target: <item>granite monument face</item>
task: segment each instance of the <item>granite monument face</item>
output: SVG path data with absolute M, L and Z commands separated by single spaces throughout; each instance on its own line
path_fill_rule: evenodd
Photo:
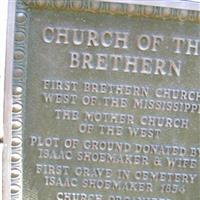
M 143 200 L 196 200 L 200 198 L 199 189 L 200 123 L 199 119 L 200 111 L 200 50 L 199 25 L 200 15 L 199 11 L 121 3 L 116 3 L 84 0 L 80 1 L 64 0 L 46 0 L 40 1 L 28 0 L 24 1 L 18 0 L 16 4 L 15 39 L 13 70 L 13 103 L 11 163 L 11 199 L 20 200 Z

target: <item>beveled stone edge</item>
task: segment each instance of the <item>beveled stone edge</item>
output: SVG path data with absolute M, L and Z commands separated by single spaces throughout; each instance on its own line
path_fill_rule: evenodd
M 8 194 L 4 194 L 3 199 L 6 200 L 22 200 L 23 182 L 23 167 L 22 163 L 23 157 L 22 141 L 23 127 L 23 117 L 25 97 L 25 89 L 26 85 L 25 81 L 26 67 L 26 56 L 27 38 L 28 18 L 27 5 L 23 4 L 21 0 L 17 0 L 9 2 L 12 8 L 8 11 L 15 15 L 12 20 L 11 24 L 13 26 L 11 34 L 7 39 L 7 44 L 12 42 L 12 51 L 10 52 L 8 45 L 7 46 L 7 53 L 11 54 L 9 60 L 10 64 L 7 67 L 9 72 L 6 75 L 6 84 L 13 84 L 7 89 L 11 91 L 10 97 L 5 97 L 5 103 L 9 98 L 13 101 L 9 105 L 5 105 L 5 115 L 4 119 L 11 123 L 10 126 L 11 126 L 9 130 L 5 130 L 5 134 L 10 135 L 5 144 L 8 144 L 10 163 L 9 171 L 8 175 L 10 175 L 5 179 L 10 179 L 7 184 L 9 189 L 3 193 L 9 192 Z M 8 116 L 10 112 L 13 116 Z M 7 110 L 10 109 L 10 111 Z
M 7 29 L 6 48 L 5 73 L 4 94 L 4 100 L 3 127 L 4 131 L 3 138 L 3 164 L 2 162 L 3 167 L 2 172 L 3 170 L 3 185 L 2 192 L 3 200 L 10 200 L 11 198 L 11 187 L 13 183 L 11 179 L 11 172 L 12 166 L 11 157 L 12 153 L 13 153 L 11 148 L 12 132 L 12 81 L 13 63 L 14 41 L 15 21 L 16 1 L 8 1 L 8 16 Z
M 112 14 L 118 14 L 132 16 L 152 18 L 167 20 L 175 20 L 183 22 L 183 21 L 187 21 L 191 22 L 200 23 L 200 11 L 194 10 L 181 9 L 165 7 L 157 6 L 144 5 L 140 5 L 132 3 L 118 3 L 108 2 L 100 0 L 22 0 L 28 7 L 41 9 L 46 9 L 50 8 L 52 9 L 67 10 L 71 9 L 72 10 L 86 11 L 93 12 L 100 12 Z

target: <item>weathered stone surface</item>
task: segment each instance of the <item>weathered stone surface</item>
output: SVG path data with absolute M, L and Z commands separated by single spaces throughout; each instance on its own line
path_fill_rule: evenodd
M 13 103 L 12 110 L 13 114 L 12 125 L 11 198 L 15 199 L 100 200 L 194 200 L 199 199 L 199 157 L 200 153 L 199 138 L 200 93 L 199 64 L 200 44 L 199 35 L 199 12 L 188 10 L 138 5 L 88 1 L 32 1 L 17 1 L 16 17 L 13 80 Z

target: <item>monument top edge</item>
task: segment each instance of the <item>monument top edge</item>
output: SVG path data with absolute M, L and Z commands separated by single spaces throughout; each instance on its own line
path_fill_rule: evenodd
M 26 7 L 40 9 L 45 9 L 68 10 L 76 10 L 93 12 L 97 12 L 113 14 L 119 14 L 131 16 L 143 17 L 174 20 L 183 22 L 184 21 L 193 22 L 199 24 L 200 22 L 200 1 L 198 4 L 197 0 L 193 1 L 176 0 L 172 1 L 158 0 L 153 1 L 151 0 L 146 0 L 142 1 L 136 0 L 52 0 L 16 0 L 18 3 L 18 5 L 24 4 Z
M 87 5 L 88 7 L 92 5 L 92 4 L 105 3 L 119 7 L 120 5 L 123 6 L 131 6 L 131 5 L 155 7 L 168 8 L 185 10 L 198 11 L 200 12 L 200 0 L 168 0 L 170 1 L 162 0 L 53 0 L 55 1 L 47 0 L 15 0 L 20 2 L 21 1 L 25 3 L 26 5 L 31 6 L 44 7 L 44 6 L 48 7 L 52 7 L 52 5 L 55 5 L 55 7 L 60 8 L 65 8 L 70 6 L 70 4 L 79 5 Z

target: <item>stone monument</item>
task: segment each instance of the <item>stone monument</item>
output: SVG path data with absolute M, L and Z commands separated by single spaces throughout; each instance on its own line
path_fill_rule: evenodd
M 158 5 L 142 5 L 128 1 L 113 2 L 109 1 L 79 0 L 17 0 L 16 5 L 12 2 L 11 7 L 10 19 L 15 21 L 14 26 L 10 25 L 8 37 L 9 44 L 5 109 L 4 199 L 23 200 L 194 200 L 200 199 L 199 159 L 200 153 L 199 117 L 200 111 L 200 37 L 200 13 L 197 7 L 187 6 L 188 9 Z M 12 87 L 12 103 L 10 90 Z

